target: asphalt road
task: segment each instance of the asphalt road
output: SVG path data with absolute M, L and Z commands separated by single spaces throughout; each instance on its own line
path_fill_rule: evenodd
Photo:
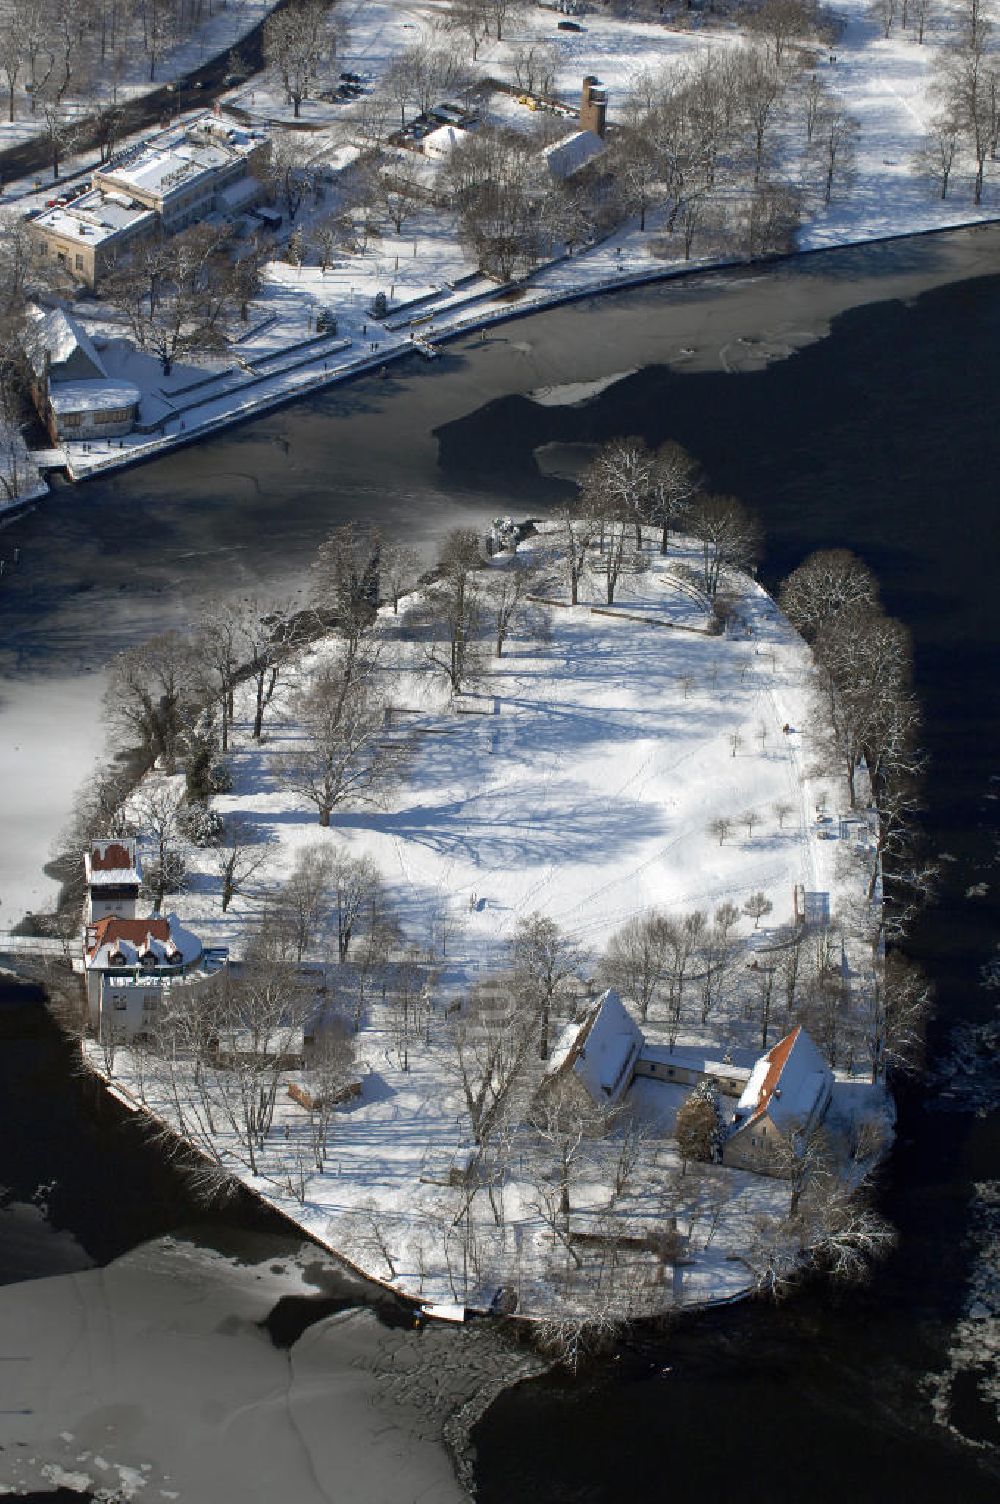
M 225 91 L 224 79 L 234 69 L 234 56 L 238 51 L 241 68 L 256 72 L 263 66 L 263 21 L 238 42 L 169 86 L 164 85 L 122 106 L 122 121 L 118 134 L 119 140 L 155 125 L 178 109 L 190 108 L 197 103 L 210 103 Z M 0 152 L 0 180 L 8 181 L 50 169 L 51 155 L 47 140 L 40 136 Z M 71 149 L 74 155 L 99 146 L 99 123 L 95 116 L 81 121 Z M 282 8 L 289 0 L 280 0 L 275 9 Z

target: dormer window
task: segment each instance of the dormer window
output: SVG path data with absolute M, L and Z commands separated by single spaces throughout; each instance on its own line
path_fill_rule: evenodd
M 127 963 L 124 954 L 117 949 L 110 952 L 108 958 L 109 965 L 116 967 L 123 966 Z
M 140 958 L 141 965 L 145 968 L 149 968 L 156 965 L 156 958 L 152 950 L 147 948 L 141 953 Z

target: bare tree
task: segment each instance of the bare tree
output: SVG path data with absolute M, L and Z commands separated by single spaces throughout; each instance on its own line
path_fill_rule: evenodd
M 178 823 L 181 797 L 178 791 L 168 783 L 147 785 L 133 801 L 134 819 L 150 843 L 151 850 L 143 864 L 143 884 L 153 901 L 154 912 L 158 913 L 167 894 L 182 890 L 186 880 L 186 866 Z
M 934 10 L 935 0 L 911 0 L 917 27 L 917 40 L 920 45 L 924 44 L 926 27 Z
M 748 29 L 764 38 L 766 46 L 776 68 L 780 69 L 785 59 L 786 50 L 793 39 L 814 36 L 819 23 L 819 8 L 805 0 L 765 0 L 762 4 L 746 18 Z
M 504 282 L 536 265 L 544 240 L 544 217 L 539 214 L 533 186 L 537 167 L 534 142 L 515 131 L 483 127 L 454 149 L 444 172 L 458 216 L 460 238 L 477 260 L 480 268 Z
M 639 1006 L 640 1020 L 645 1023 L 651 1006 L 667 974 L 671 957 L 669 930 L 670 920 L 655 910 L 627 921 L 609 940 L 602 964 L 602 970 L 610 983 Z
M 531 605 L 528 594 L 536 587 L 539 576 L 539 566 L 533 559 L 515 554 L 494 563 L 484 578 L 484 604 L 491 620 L 497 657 L 501 657 L 510 633 L 531 620 Z
M 673 1049 L 679 1031 L 686 985 L 691 967 L 698 953 L 706 932 L 707 922 L 705 914 L 700 911 L 693 911 L 676 921 L 668 921 L 665 927 L 665 934 L 668 950 L 667 997 L 669 1042 Z
M 972 0 L 962 19 L 962 25 L 956 44 L 941 53 L 941 72 L 936 86 L 944 104 L 945 114 L 953 120 L 971 148 L 976 164 L 973 191 L 974 204 L 981 205 L 986 165 L 995 151 L 1000 130 L 1000 90 L 991 23 L 986 17 L 978 0 Z
M 236 815 L 227 822 L 224 836 L 214 855 L 215 869 L 221 880 L 221 906 L 223 914 L 227 911 L 233 898 L 245 892 L 248 884 L 267 864 L 271 854 L 271 842 L 267 832 Z
M 242 667 L 246 670 L 254 690 L 254 706 L 252 736 L 258 742 L 262 738 L 265 713 L 270 705 L 295 641 L 295 625 L 290 606 L 281 602 L 267 602 L 251 596 L 237 603 L 238 647 Z
M 477 61 L 479 48 L 484 38 L 488 37 L 491 18 L 490 7 L 490 0 L 453 0 L 445 18 L 445 24 L 451 29 L 465 37 L 470 47 L 472 62 Z
M 770 129 L 774 122 L 786 87 L 782 74 L 763 49 L 748 48 L 741 58 L 740 89 L 741 112 L 753 141 L 754 185 L 760 184 L 765 162 L 765 153 Z
M 706 593 L 713 599 L 717 594 L 723 569 L 748 569 L 753 565 L 761 546 L 761 531 L 758 523 L 735 497 L 708 495 L 696 498 L 690 510 L 689 523 L 692 532 L 703 542 L 703 576 Z
M 761 890 L 751 894 L 743 903 L 743 913 L 754 919 L 754 929 L 758 928 L 760 919 L 771 913 L 773 909 L 773 904 Z
M 315 1168 L 321 1174 L 325 1168 L 330 1131 L 336 1112 L 353 1080 L 355 1052 L 353 1035 L 341 1018 L 325 1018 L 311 1056 L 306 1076 L 309 1098 L 308 1109 L 311 1139 Z
M 367 676 L 347 677 L 340 663 L 330 663 L 317 670 L 291 703 L 297 725 L 297 747 L 276 759 L 276 770 L 283 783 L 316 807 L 320 825 L 328 828 L 333 811 L 345 802 L 369 802 L 378 798 L 386 787 L 394 760 L 381 739 L 385 707 Z
M 501 1125 L 513 1106 L 519 1092 L 531 1078 L 528 1068 L 537 1034 L 537 1019 L 509 994 L 500 994 L 494 986 L 474 990 L 459 1013 L 451 1016 L 449 1032 L 454 1062 L 475 1143 L 481 1147 Z
M 228 306 L 231 267 L 224 229 L 204 223 L 193 225 L 167 240 L 155 239 L 138 245 L 109 269 L 102 281 L 102 295 L 127 318 L 137 345 L 160 359 L 164 375 L 169 375 L 176 361 L 193 353 L 204 354 L 225 347 L 224 317 Z
M 661 555 L 667 555 L 670 529 L 675 526 L 686 516 L 692 500 L 700 488 L 700 467 L 681 445 L 668 440 L 655 451 L 650 470 L 647 506 L 648 519 L 661 529 Z
M 830 620 L 846 607 L 857 606 L 878 607 L 879 597 L 877 581 L 870 568 L 850 550 L 837 548 L 814 552 L 786 578 L 779 593 L 779 605 L 794 627 L 809 641 L 813 641 Z
M 929 176 L 940 189 L 940 199 L 946 199 L 952 171 L 960 140 L 960 130 L 957 123 L 946 114 L 933 118 L 930 128 L 914 158 L 914 168 L 919 174 Z
M 510 946 L 510 955 L 514 972 L 514 993 L 518 1004 L 526 1014 L 535 1016 L 538 1027 L 539 1058 L 544 1060 L 548 1057 L 551 1020 L 559 992 L 569 980 L 578 974 L 586 955 L 581 947 L 562 932 L 552 918 L 534 912 L 518 921 Z
M 315 191 L 322 168 L 315 146 L 310 140 L 295 133 L 286 132 L 278 136 L 273 143 L 264 174 L 270 190 L 286 210 L 290 223 L 294 221 L 307 195 Z M 273 19 L 289 14 L 288 10 L 274 13 Z
M 871 14 L 881 28 L 883 39 L 889 40 L 898 12 L 898 0 L 871 0 L 870 7 Z M 905 20 L 902 25 L 905 27 Z
M 337 49 L 336 31 L 331 24 L 329 6 L 321 0 L 297 0 L 292 4 L 271 14 L 265 23 L 263 44 L 265 62 L 279 79 L 287 101 L 292 104 L 295 118 L 299 118 L 303 100 L 310 98 L 335 57 Z
M 890 951 L 884 961 L 877 961 L 870 981 L 863 989 L 860 1003 L 865 1045 L 871 1064 L 871 1078 L 873 1083 L 884 1077 L 888 1070 L 904 1071 L 914 1069 L 922 1059 L 926 1025 L 931 1012 L 933 989 L 919 966 L 897 951 Z
M 812 144 L 822 163 L 823 181 L 822 195 L 824 204 L 828 206 L 832 198 L 835 184 L 848 176 L 853 168 L 855 155 L 855 143 L 858 133 L 858 123 L 839 108 L 834 108 L 819 114 Z
M 706 925 L 700 941 L 697 959 L 699 969 L 700 1015 L 703 1026 L 724 992 L 735 955 L 735 947 L 731 939 L 731 931 L 738 921 L 739 911 L 728 902 L 717 907 L 712 925 Z
M 141 646 L 126 650 L 111 661 L 105 707 L 109 720 L 128 735 L 131 744 L 149 764 L 159 761 L 167 774 L 175 771 L 182 735 L 194 716 L 195 665 L 190 642 L 179 633 L 169 632 L 150 639 Z
M 338 960 L 343 964 L 347 959 L 352 939 L 363 918 L 367 915 L 377 916 L 382 906 L 382 884 L 378 868 L 370 858 L 364 856 L 354 857 L 346 850 L 337 850 L 331 866 L 332 884 L 330 898 L 337 925 Z
M 581 490 L 586 504 L 594 515 L 604 520 L 614 520 L 634 527 L 636 550 L 641 548 L 641 525 L 648 508 L 652 474 L 652 461 L 644 441 L 638 437 L 613 440 L 605 444 L 587 467 L 581 480 Z
M 428 606 L 433 628 L 443 631 L 443 643 L 436 639 L 427 648 L 428 661 L 447 673 L 453 693 L 460 694 L 471 663 L 472 648 L 481 617 L 480 571 L 482 558 L 478 535 L 471 530 L 455 529 L 446 538 L 439 556 L 436 581 Z
M 556 513 L 560 533 L 561 551 L 568 577 L 571 605 L 578 604 L 579 584 L 588 566 L 590 545 L 596 530 L 596 523 L 586 507 L 578 503 L 566 503 Z
M 422 561 L 419 553 L 416 549 L 400 543 L 389 543 L 380 541 L 378 552 L 378 582 L 381 599 L 391 600 L 394 614 L 398 614 L 398 607 L 401 596 L 413 587 L 420 573 Z

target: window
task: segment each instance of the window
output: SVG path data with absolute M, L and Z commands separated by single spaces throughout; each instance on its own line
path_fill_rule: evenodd
M 38 242 L 38 252 L 40 256 L 47 256 L 49 251 L 49 245 L 47 241 L 42 240 Z
M 82 415 L 78 413 L 69 413 L 61 416 L 58 420 L 59 424 L 64 428 L 79 427 L 82 421 Z
M 94 420 L 96 424 L 107 424 L 125 421 L 129 418 L 130 414 L 129 409 L 116 409 L 103 412 L 98 411 L 94 415 Z
M 75 269 L 80 270 L 84 270 L 84 259 L 81 253 L 77 253 L 75 256 Z

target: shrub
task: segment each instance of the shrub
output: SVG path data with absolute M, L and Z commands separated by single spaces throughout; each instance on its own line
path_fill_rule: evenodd
M 219 844 L 224 834 L 224 823 L 221 815 L 204 802 L 194 802 L 184 806 L 178 816 L 178 823 L 181 831 L 187 840 L 197 847 L 207 847 Z

